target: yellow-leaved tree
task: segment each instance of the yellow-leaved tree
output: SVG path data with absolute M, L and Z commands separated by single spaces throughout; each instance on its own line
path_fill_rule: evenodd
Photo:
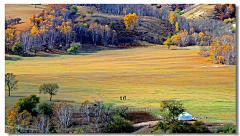
M 178 33 L 177 34 L 172 36 L 171 39 L 172 43 L 176 45 L 180 46 L 180 40 L 179 42 L 180 38 L 179 40 L 180 37 Z
M 34 34 L 32 35 L 37 34 L 39 33 L 38 27 L 34 25 L 31 30 L 31 34 Z
M 174 19 L 174 15 L 175 15 L 174 11 L 171 11 L 169 15 L 169 22 L 172 24 L 175 22 L 173 21 Z
M 175 24 L 176 29 L 176 33 L 180 32 L 179 31 L 179 26 L 177 21 Z
M 200 41 L 203 41 L 204 39 L 205 34 L 202 32 L 200 32 L 199 35 Z
M 16 132 L 20 129 L 21 118 L 21 114 L 17 111 L 19 111 L 19 106 L 14 105 L 11 109 L 6 110 L 7 116 L 7 120 L 8 124 L 11 128 L 12 129 Z
M 138 23 L 138 15 L 137 17 L 136 13 L 131 14 L 130 12 L 129 14 L 124 17 L 124 22 L 127 30 L 128 29 L 133 30 L 135 26 L 136 27 Z

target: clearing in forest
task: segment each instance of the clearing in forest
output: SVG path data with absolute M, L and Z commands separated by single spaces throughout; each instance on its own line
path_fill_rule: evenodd
M 72 104 L 76 110 L 79 109 L 80 103 L 86 98 L 90 101 L 98 100 L 102 101 L 106 104 L 123 105 L 131 107 L 148 107 L 157 112 L 161 101 L 167 99 L 172 99 L 181 100 L 184 104 L 188 112 L 195 117 L 207 117 L 207 119 L 201 119 L 207 122 L 236 122 L 236 85 L 235 81 L 236 73 L 236 65 L 227 65 L 213 64 L 204 57 L 198 55 L 199 47 L 195 46 L 180 48 L 175 46 L 168 49 L 166 46 L 160 45 L 145 48 L 140 48 L 122 49 L 97 51 L 93 53 L 80 53 L 76 55 L 58 54 L 50 54 L 45 56 L 27 57 L 21 57 L 14 55 L 9 55 L 9 59 L 5 61 L 5 73 L 11 73 L 15 74 L 18 81 L 18 90 L 11 93 L 11 97 L 5 96 L 6 102 L 5 104 L 6 110 L 16 103 L 18 99 L 33 94 L 41 97 L 40 102 L 49 102 L 49 95 L 45 94 L 39 94 L 38 87 L 44 83 L 57 83 L 60 87 L 59 92 L 52 98 L 52 102 L 66 101 Z M 125 95 L 127 96 L 127 100 L 122 101 L 119 97 Z

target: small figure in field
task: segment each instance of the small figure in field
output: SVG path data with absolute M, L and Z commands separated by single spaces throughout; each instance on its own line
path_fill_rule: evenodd
M 123 95 L 123 99 L 124 101 L 124 97 Z
M 120 100 L 122 100 L 122 96 L 120 96 Z
M 124 97 L 126 101 L 126 94 Z

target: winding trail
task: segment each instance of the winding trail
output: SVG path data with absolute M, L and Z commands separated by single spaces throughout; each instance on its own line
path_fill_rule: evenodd
M 137 133 L 149 127 L 152 127 L 156 125 L 159 121 L 150 121 L 146 122 L 143 122 L 132 125 L 135 127 L 135 132 L 133 133 Z

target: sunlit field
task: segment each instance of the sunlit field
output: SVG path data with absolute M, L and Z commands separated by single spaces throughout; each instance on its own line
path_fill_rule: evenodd
M 47 56 L 25 57 L 20 57 L 16 55 L 8 55 L 12 58 L 5 61 L 5 73 L 13 73 L 16 77 L 18 81 L 18 90 L 11 92 L 10 98 L 7 91 L 5 96 L 6 100 L 6 110 L 19 101 L 17 99 L 34 94 L 41 97 L 39 102 L 49 102 L 50 95 L 46 94 L 39 94 L 38 87 L 44 83 L 57 83 L 60 87 L 59 92 L 52 99 L 53 102 L 65 101 L 71 103 L 77 111 L 81 102 L 86 98 L 90 101 L 98 100 L 102 101 L 106 104 L 121 105 L 138 108 L 144 108 L 148 107 L 157 113 L 162 100 L 169 99 L 181 100 L 189 113 L 196 117 L 207 117 L 207 119 L 201 119 L 207 122 L 230 122 L 234 123 L 236 120 L 236 87 L 235 83 L 236 69 L 236 65 L 226 65 L 214 64 L 208 61 L 206 57 L 202 57 L 198 54 L 199 48 L 196 46 L 181 48 L 173 46 L 169 49 L 163 45 L 159 45 L 146 48 L 119 49 L 115 50 L 104 50 L 93 53 L 80 53 L 76 55 L 58 54 L 50 54 Z M 127 100 L 121 101 L 119 96 L 127 95 Z

